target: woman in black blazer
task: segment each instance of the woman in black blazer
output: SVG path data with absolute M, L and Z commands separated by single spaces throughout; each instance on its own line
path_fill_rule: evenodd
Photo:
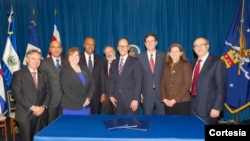
M 79 52 L 78 48 L 74 47 L 71 47 L 67 52 L 67 59 L 68 63 L 62 67 L 60 78 L 61 86 L 63 92 L 62 101 L 63 114 L 86 115 L 90 114 L 90 106 L 89 108 L 90 101 L 93 96 L 95 88 L 94 82 L 92 77 L 88 68 L 84 66 L 81 66 L 78 64 L 80 59 Z

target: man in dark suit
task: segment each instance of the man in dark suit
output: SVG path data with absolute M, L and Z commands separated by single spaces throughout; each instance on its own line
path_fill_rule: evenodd
M 79 65 L 87 66 L 89 68 L 95 82 L 95 92 L 92 99 L 91 100 L 90 106 L 91 114 L 100 114 L 101 112 L 101 103 L 103 103 L 106 99 L 106 93 L 105 89 L 106 85 L 104 67 L 104 61 L 99 55 L 95 54 L 94 53 L 95 46 L 95 42 L 94 38 L 90 37 L 86 37 L 83 44 L 85 52 L 83 53 L 81 53 L 80 58 Z
M 141 62 L 141 63 L 143 67 L 143 78 L 142 93 L 142 97 L 143 113 L 146 115 L 153 115 L 151 114 L 164 115 L 165 113 L 164 105 L 161 101 L 160 90 L 160 84 L 163 66 L 164 66 L 165 53 L 156 50 L 157 42 L 158 42 L 157 37 L 155 34 L 149 33 L 151 34 L 147 34 L 144 38 L 144 43 L 147 51 L 137 56 Z M 150 61 L 151 57 L 151 54 L 153 59 L 154 70 L 151 69 Z
M 191 87 L 191 114 L 197 115 L 203 119 L 208 124 L 217 124 L 221 113 L 224 108 L 224 104 L 226 95 L 226 83 L 227 79 L 226 70 L 226 66 L 224 62 L 219 58 L 209 53 L 208 48 L 209 50 L 209 43 L 207 39 L 199 37 L 194 41 L 193 46 L 194 51 L 198 57 L 197 60 L 194 61 L 193 66 L 192 89 Z
M 46 73 L 50 82 L 51 87 L 52 91 L 52 96 L 50 104 L 48 108 L 48 123 L 52 122 L 54 120 L 60 115 L 62 114 L 62 109 L 60 105 L 61 102 L 62 92 L 60 84 L 60 76 L 61 66 L 63 66 L 66 62 L 66 60 L 62 58 L 61 53 L 62 55 L 62 47 L 60 42 L 58 41 L 53 41 L 50 43 L 50 47 L 49 49 L 51 53 L 51 56 L 43 60 L 39 68 L 42 72 Z
M 13 93 L 16 100 L 16 114 L 15 119 L 18 123 L 23 141 L 32 141 L 35 134 L 39 131 L 46 125 L 47 117 L 47 110 L 46 110 L 50 103 L 51 95 L 51 90 L 48 79 L 45 73 L 39 71 L 38 68 L 40 64 L 41 58 L 41 53 L 36 50 L 30 50 L 26 56 L 27 67 L 13 73 L 12 86 Z
M 105 63 L 104 69 L 106 77 L 106 90 L 107 98 L 108 96 L 108 84 L 110 77 L 110 76 L 112 72 L 111 73 L 111 68 L 113 60 L 117 59 L 116 58 L 116 52 L 114 48 L 112 46 L 108 45 L 106 46 L 105 46 L 104 50 L 103 50 L 107 61 Z M 114 111 L 113 106 L 109 99 L 110 98 L 108 98 L 103 102 L 102 106 L 104 114 L 114 114 Z
M 140 62 L 137 57 L 132 57 L 128 55 L 129 47 L 129 43 L 127 39 L 123 38 L 121 38 L 118 43 L 118 49 L 120 56 L 120 58 L 115 60 L 112 64 L 111 73 L 112 71 L 111 77 L 109 83 L 109 96 L 110 100 L 114 106 L 115 108 L 115 113 L 118 114 L 139 114 L 139 104 L 142 85 L 142 67 Z

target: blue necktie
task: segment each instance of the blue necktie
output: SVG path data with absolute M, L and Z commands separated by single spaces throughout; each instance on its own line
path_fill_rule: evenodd
M 58 60 L 57 58 L 56 63 L 56 67 L 59 72 L 60 69 L 59 58 Z
M 91 61 L 91 56 L 89 56 L 88 65 L 90 72 L 92 73 L 93 68 L 92 59 Z

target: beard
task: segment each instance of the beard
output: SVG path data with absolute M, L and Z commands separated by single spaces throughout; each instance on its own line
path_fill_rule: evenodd
M 116 57 L 116 56 L 112 57 L 107 58 L 108 62 L 110 63 L 117 58 Z

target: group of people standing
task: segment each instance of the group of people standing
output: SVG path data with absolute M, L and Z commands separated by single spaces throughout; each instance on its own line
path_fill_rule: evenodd
M 129 56 L 129 41 L 125 38 L 119 39 L 117 46 L 120 58 L 116 58 L 116 50 L 111 46 L 106 46 L 103 50 L 107 60 L 104 60 L 98 55 L 94 53 L 95 47 L 95 39 L 91 37 L 86 37 L 83 44 L 84 50 L 82 54 L 77 47 L 71 47 L 67 51 L 65 60 L 62 56 L 62 47 L 60 42 L 56 41 L 52 41 L 49 48 L 51 56 L 43 60 L 40 52 L 36 50 L 30 50 L 26 57 L 27 67 L 13 73 L 12 88 L 16 101 L 16 120 L 20 128 L 22 139 L 26 141 L 32 141 L 34 134 L 63 114 L 77 115 L 102 114 L 139 114 L 141 108 L 144 115 L 198 115 L 202 119 L 209 124 L 217 124 L 224 105 L 226 90 L 226 67 L 223 61 L 219 58 L 209 53 L 209 43 L 207 39 L 200 37 L 193 42 L 193 49 L 198 58 L 191 64 L 188 60 L 184 52 L 182 45 L 178 43 L 171 44 L 166 53 L 157 50 L 157 46 L 158 40 L 156 34 L 150 33 L 144 37 L 144 43 L 146 51 L 135 56 Z

